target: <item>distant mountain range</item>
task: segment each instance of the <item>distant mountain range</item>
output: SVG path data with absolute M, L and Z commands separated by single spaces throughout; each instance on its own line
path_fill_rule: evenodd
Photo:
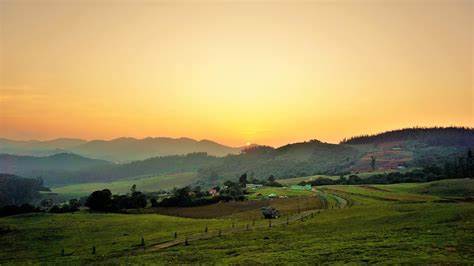
M 152 157 L 174 155 L 182 155 L 197 152 L 204 152 L 214 156 L 224 156 L 230 154 L 239 154 L 243 147 L 231 147 L 207 140 L 202 140 L 198 141 L 190 138 L 173 138 L 159 137 L 155 138 L 136 139 L 134 138 L 119 138 L 111 140 L 98 140 L 88 141 L 77 139 L 68 139 L 64 138 L 47 141 L 20 141 L 5 139 L 0 139 L 0 153 L 7 154 L 38 156 L 45 156 L 60 153 L 73 153 L 92 158 L 118 162 L 123 162 L 141 160 Z
M 321 174 L 338 175 L 342 173 L 353 173 L 371 171 L 371 159 L 376 158 L 375 167 L 378 171 L 443 163 L 443 160 L 453 160 L 474 146 L 474 128 L 415 128 L 396 130 L 370 136 L 353 137 L 338 144 L 330 144 L 315 140 L 290 144 L 277 148 L 253 145 L 241 152 L 242 148 L 232 148 L 209 141 L 198 141 L 190 139 L 150 138 L 140 140 L 129 138 L 122 138 L 110 141 L 85 141 L 70 139 L 61 139 L 45 142 L 32 141 L 24 142 L 0 140 L 0 152 L 11 151 L 43 153 L 47 151 L 56 152 L 67 150 L 82 155 L 63 153 L 40 157 L 5 154 L 0 154 L 0 172 L 30 177 L 42 176 L 48 185 L 53 185 L 114 180 L 145 175 L 173 174 L 183 172 L 197 172 L 201 181 L 209 183 L 224 180 L 235 179 L 243 173 L 248 173 L 249 177 L 261 179 L 273 175 L 277 178 L 283 178 Z M 104 158 L 122 163 L 114 163 L 103 160 L 85 158 L 81 155 L 98 158 Z

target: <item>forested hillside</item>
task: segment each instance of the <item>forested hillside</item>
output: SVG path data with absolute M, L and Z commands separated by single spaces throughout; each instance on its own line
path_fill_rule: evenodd
M 31 202 L 41 197 L 39 191 L 44 191 L 49 189 L 44 187 L 41 179 L 34 179 L 24 178 L 14 175 L 4 174 L 0 174 L 0 207 L 10 205 L 19 205 Z
M 256 146 L 244 151 L 239 155 L 231 155 L 222 159 L 222 163 L 216 166 L 205 168 L 199 171 L 200 176 L 210 182 L 214 182 L 220 179 L 235 179 L 243 173 L 247 173 L 250 178 L 266 178 L 271 175 L 277 178 L 285 178 L 310 175 L 322 173 L 337 173 L 347 168 L 356 160 L 362 156 L 362 152 L 350 146 L 324 143 L 316 140 L 311 141 L 286 145 L 276 149 L 265 146 Z
M 461 146 L 470 147 L 474 146 L 474 129 L 462 127 L 436 127 L 432 128 L 411 128 L 395 130 L 373 135 L 365 135 L 353 137 L 343 140 L 340 144 L 376 144 L 389 142 L 408 141 L 415 141 L 432 146 Z
M 115 180 L 123 178 L 144 175 L 155 175 L 170 174 L 188 172 L 193 172 L 199 169 L 213 166 L 219 162 L 222 158 L 208 155 L 205 153 L 193 153 L 185 155 L 176 155 L 172 156 L 156 157 L 140 161 L 137 161 L 129 163 L 104 166 L 92 168 L 77 172 L 71 175 L 72 182 L 103 182 Z
M 109 166 L 113 164 L 106 161 L 87 158 L 78 155 L 67 153 L 62 153 L 44 157 L 27 156 L 23 156 L 4 154 L 0 154 L 0 173 L 6 173 L 35 178 L 40 177 L 44 178 L 46 183 L 51 184 L 56 179 L 65 179 L 72 173 L 91 168 Z
M 0 173 L 4 173 L 15 174 L 33 178 L 38 177 L 43 178 L 46 184 L 50 186 L 89 182 L 105 182 L 133 176 L 146 175 L 155 175 L 170 174 L 186 172 L 193 172 L 199 169 L 212 166 L 217 163 L 220 159 L 219 157 L 210 156 L 205 153 L 191 153 L 193 154 L 158 157 L 156 157 L 145 160 L 121 164 L 114 164 L 106 161 L 89 159 L 73 154 L 61 154 L 45 157 L 17 156 L 9 155 L 0 155 Z

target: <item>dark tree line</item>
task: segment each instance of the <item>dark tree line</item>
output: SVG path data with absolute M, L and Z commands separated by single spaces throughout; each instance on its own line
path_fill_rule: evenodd
M 241 187 L 245 188 L 247 184 L 259 184 L 267 186 L 278 187 L 282 187 L 282 185 L 275 180 L 277 179 L 273 176 L 275 175 L 271 175 L 265 180 L 266 179 L 261 179 L 253 178 L 249 179 L 247 176 L 247 173 L 245 173 L 239 177 L 239 183 L 241 186 Z
M 370 135 L 363 135 L 349 138 L 341 141 L 341 144 L 374 144 L 388 142 L 401 141 L 414 140 L 435 146 L 457 146 L 472 147 L 474 144 L 474 129 L 463 127 L 434 127 L 430 128 L 418 127 L 411 128 L 389 131 L 380 134 Z
M 126 195 L 112 195 L 111 190 L 107 189 L 95 191 L 87 198 L 85 205 L 94 211 L 115 212 L 126 209 L 133 209 L 142 208 L 146 207 L 147 203 L 147 199 L 146 195 L 139 191 L 136 191 L 136 187 L 134 184 L 131 189 L 131 193 Z
M 223 186 L 216 186 L 214 189 L 220 194 L 216 195 L 211 195 L 206 191 L 201 191 L 201 188 L 199 187 L 192 188 L 188 186 L 178 189 L 174 189 L 171 196 L 162 200 L 161 202 L 157 203 L 157 206 L 164 207 L 186 207 L 206 205 L 219 202 L 220 201 L 240 201 L 245 199 L 245 187 L 242 182 L 238 182 L 226 181 Z

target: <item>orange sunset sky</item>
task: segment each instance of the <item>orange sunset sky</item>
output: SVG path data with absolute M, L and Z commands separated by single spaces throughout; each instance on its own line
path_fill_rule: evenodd
M 2 0 L 0 7 L 0 137 L 19 139 L 48 139 L 60 137 L 99 138 L 163 136 L 211 139 L 225 144 L 239 146 L 248 142 L 275 145 L 315 138 L 335 143 L 344 137 L 410 126 L 474 126 L 473 48 L 474 1 L 403 0 L 285 1 L 88 1 L 18 1 Z

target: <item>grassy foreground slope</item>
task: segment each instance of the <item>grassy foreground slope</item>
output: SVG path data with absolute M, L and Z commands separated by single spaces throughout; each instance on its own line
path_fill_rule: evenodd
M 461 198 L 474 197 L 474 179 L 455 179 L 453 180 L 443 180 L 421 184 L 404 184 L 392 185 L 391 189 L 399 191 L 431 195 L 435 195 L 447 198 Z
M 403 205 L 357 206 L 350 208 L 323 212 L 315 218 L 286 227 L 252 231 L 214 239 L 194 242 L 189 246 L 180 246 L 159 252 L 140 254 L 132 257 L 110 258 L 109 262 L 114 263 L 128 261 L 134 263 L 196 263 L 201 262 L 223 264 L 271 264 L 288 263 L 311 264 L 318 263 L 421 263 L 471 263 L 474 258 L 474 206 L 470 204 L 441 204 L 425 203 L 423 204 Z
M 195 219 L 183 218 L 153 214 L 137 214 L 133 215 L 119 214 L 105 214 L 81 212 L 65 214 L 34 214 L 13 216 L 0 219 L 0 227 L 3 231 L 0 237 L 0 264 L 7 263 L 14 263 L 22 265 L 33 262 L 62 263 L 84 263 L 90 260 L 99 260 L 107 256 L 123 256 L 141 244 L 142 235 L 147 243 L 152 242 L 156 243 L 173 240 L 175 231 L 184 234 L 202 232 L 206 225 L 213 228 L 230 226 L 231 221 L 226 219 Z M 92 246 L 96 246 L 97 255 L 91 255 Z M 64 249 L 65 256 L 61 256 L 61 249 Z
M 187 246 L 180 246 L 156 252 L 143 252 L 131 257 L 109 258 L 109 263 L 121 263 L 126 262 L 148 264 L 158 263 L 169 264 L 209 263 L 214 264 L 269 264 L 294 263 L 303 264 L 326 263 L 394 263 L 427 264 L 431 263 L 452 264 L 470 264 L 474 259 L 474 204 L 461 202 L 438 202 L 441 198 L 435 195 L 417 194 L 410 192 L 398 192 L 398 184 L 373 187 L 349 186 L 338 186 L 342 191 L 358 193 L 345 194 L 356 204 L 349 208 L 324 210 L 313 218 L 284 227 L 254 230 L 207 240 L 196 241 Z M 411 184 L 412 188 L 425 186 L 427 184 Z M 455 183 L 462 181 L 456 180 L 440 182 Z M 335 187 L 321 188 L 328 191 Z
M 186 173 L 173 174 L 153 176 L 145 176 L 123 179 L 110 182 L 105 182 L 85 183 L 69 185 L 53 188 L 52 191 L 66 197 L 80 197 L 88 195 L 94 191 L 108 188 L 115 194 L 121 194 L 128 193 L 132 185 L 136 184 L 141 191 L 148 192 L 157 191 L 163 189 L 168 189 L 185 186 L 190 184 L 197 180 L 196 173 L 190 172 Z
M 93 214 L 85 212 L 73 214 L 42 214 L 14 216 L 0 219 L 0 263 L 24 264 L 28 263 L 111 264 L 241 264 L 249 265 L 264 264 L 365 263 L 456 264 L 470 264 L 474 259 L 474 203 L 467 201 L 446 201 L 443 195 L 452 186 L 459 186 L 456 196 L 471 193 L 470 180 L 449 180 L 428 183 L 367 186 L 321 186 L 309 197 L 311 202 L 317 198 L 334 201 L 344 199 L 346 204 L 328 204 L 325 209 L 301 220 L 293 220 L 286 226 L 286 215 L 273 222 L 280 225 L 269 228 L 263 220 L 257 221 L 258 228 L 251 226 L 246 231 L 247 217 L 253 217 L 255 211 L 252 207 L 247 214 L 232 214 L 213 219 L 198 219 L 182 218 L 152 214 Z M 191 233 L 203 233 L 206 224 L 213 238 L 189 241 L 187 246 L 181 242 L 177 245 L 159 249 L 155 244 L 172 241 L 174 231 L 178 231 L 181 237 Z M 444 189 L 426 192 L 423 188 L 443 184 Z M 141 235 L 146 239 L 146 249 L 138 247 Z M 91 255 L 91 245 L 97 245 L 97 255 Z M 216 231 L 221 228 L 227 231 L 219 237 Z M 299 197 L 290 197 L 282 200 L 296 201 Z M 297 201 L 284 206 L 301 206 Z M 229 233 L 233 223 L 238 231 Z M 65 249 L 65 256 L 60 256 L 61 248 Z M 213 211 L 225 208 L 221 206 Z

